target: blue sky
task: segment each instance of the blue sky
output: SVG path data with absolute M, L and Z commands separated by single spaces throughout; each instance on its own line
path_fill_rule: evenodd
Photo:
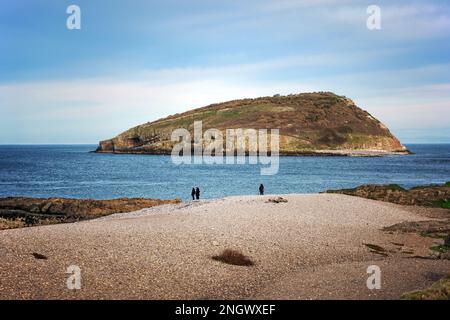
M 94 143 L 114 136 L 130 127 L 171 114 L 217 102 L 240 98 L 314 91 L 331 91 L 348 97 L 383 122 L 405 143 L 450 143 L 450 3 L 446 1 L 426 1 L 278 0 L 140 1 L 98 0 L 94 1 L 6 0 L 0 6 L 0 143 Z M 81 9 L 81 30 L 67 30 L 66 25 L 66 7 L 76 3 Z M 367 30 L 367 7 L 373 3 L 381 8 L 381 30 Z

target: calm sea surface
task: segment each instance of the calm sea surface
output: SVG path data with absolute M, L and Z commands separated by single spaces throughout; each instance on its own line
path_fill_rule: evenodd
M 450 144 L 446 145 L 410 145 L 406 146 L 416 154 L 408 156 L 392 156 L 377 158 L 337 157 L 280 157 L 279 174 L 272 176 L 260 176 L 260 165 L 185 165 L 177 166 L 172 164 L 170 156 L 97 154 L 88 152 L 95 149 L 96 145 L 0 145 L 0 196 L 65 197 L 106 199 L 121 197 L 144 197 L 168 199 L 178 197 L 186 200 L 190 198 L 191 186 L 200 186 L 203 198 L 217 198 L 230 195 L 257 194 L 259 183 L 264 183 L 267 193 L 313 193 L 330 189 L 347 188 L 369 183 L 396 183 L 405 187 L 450 181 Z

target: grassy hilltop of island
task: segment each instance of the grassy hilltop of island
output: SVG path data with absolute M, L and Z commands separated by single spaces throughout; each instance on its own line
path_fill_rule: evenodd
M 184 128 L 190 131 L 192 136 L 194 121 L 202 121 L 204 131 L 211 128 L 215 128 L 221 130 L 225 138 L 225 129 L 279 129 L 280 139 L 280 155 L 360 155 L 407 154 L 408 150 L 404 147 L 396 137 L 392 135 L 388 128 L 368 113 L 355 105 L 353 101 L 348 98 L 328 92 L 317 93 L 306 93 L 283 96 L 264 97 L 253 99 L 244 99 L 214 104 L 143 124 L 130 129 L 109 140 L 101 141 L 96 151 L 107 153 L 129 153 L 170 154 L 173 146 L 176 142 L 171 141 L 172 131 L 179 128 Z

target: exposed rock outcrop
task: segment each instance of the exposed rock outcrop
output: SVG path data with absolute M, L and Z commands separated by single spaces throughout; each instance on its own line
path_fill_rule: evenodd
M 409 189 L 405 189 L 397 185 L 364 185 L 352 189 L 330 190 L 325 191 L 328 193 L 336 193 L 362 197 L 377 200 L 394 203 L 402 205 L 409 205 L 430 206 L 448 208 L 448 203 L 450 200 L 450 181 L 445 184 L 441 185 L 420 186 Z
M 41 198 L 9 197 L 7 198 L 0 198 L 0 230 L 3 229 L 44 224 L 48 224 L 66 222 L 71 222 L 96 218 L 115 213 L 120 213 L 129 212 L 149 207 L 165 204 L 179 203 L 181 200 L 167 200 L 136 198 L 123 198 L 108 200 L 76 199 L 58 198 L 51 198 L 47 199 Z

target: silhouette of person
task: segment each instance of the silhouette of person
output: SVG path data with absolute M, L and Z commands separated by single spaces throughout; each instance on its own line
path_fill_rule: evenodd
M 200 196 L 200 191 L 199 187 L 196 187 L 195 192 L 196 199 L 199 200 Z
M 195 188 L 193 186 L 191 192 L 192 200 L 195 200 L 196 192 Z
M 264 186 L 265 185 L 261 184 L 260 183 L 259 190 L 260 195 L 264 195 Z

